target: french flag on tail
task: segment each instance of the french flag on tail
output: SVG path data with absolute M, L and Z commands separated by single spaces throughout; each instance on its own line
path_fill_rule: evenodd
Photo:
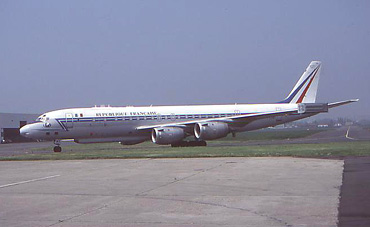
M 320 75 L 321 67 L 321 62 L 319 61 L 312 61 L 306 69 L 299 80 L 296 84 L 293 89 L 287 97 L 287 98 L 280 102 L 281 103 L 315 103 L 316 100 L 316 96 L 318 88 L 318 84 Z

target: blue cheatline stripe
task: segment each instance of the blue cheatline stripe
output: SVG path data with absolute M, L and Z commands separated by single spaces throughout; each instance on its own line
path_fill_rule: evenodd
M 295 96 L 296 96 L 299 91 L 309 79 L 313 74 L 319 67 L 317 67 L 301 84 L 289 97 L 282 101 L 278 102 L 279 103 L 290 103 Z
M 56 120 L 60 126 L 61 126 L 63 130 L 68 131 L 64 124 L 58 119 L 56 119 Z

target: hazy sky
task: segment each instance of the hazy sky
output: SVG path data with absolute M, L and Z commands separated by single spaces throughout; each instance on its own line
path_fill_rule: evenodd
M 337 108 L 329 116 L 370 117 L 370 0 L 327 1 L 261 1 L 233 0 L 217 1 L 213 0 L 159 1 L 107 1 L 74 1 L 33 1 L 1 0 L 0 8 L 0 112 L 40 113 L 52 110 L 73 107 L 88 107 L 101 104 L 109 104 L 113 106 L 141 105 L 212 104 L 235 103 L 265 103 L 279 101 L 285 98 L 311 60 L 321 60 L 323 64 L 317 101 L 328 102 L 360 97 L 359 103 Z

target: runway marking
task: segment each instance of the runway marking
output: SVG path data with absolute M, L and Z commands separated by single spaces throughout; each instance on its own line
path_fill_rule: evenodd
M 349 133 L 351 126 L 349 126 L 347 132 L 346 131 L 346 136 L 344 136 L 348 139 L 353 140 L 357 140 L 355 138 L 349 137 Z
M 33 179 L 25 181 L 18 182 L 4 185 L 0 185 L 0 188 L 2 188 L 18 185 L 27 183 L 31 183 L 32 182 L 45 180 L 61 176 L 59 175 L 52 175 L 54 176 L 50 176 L 41 178 Z

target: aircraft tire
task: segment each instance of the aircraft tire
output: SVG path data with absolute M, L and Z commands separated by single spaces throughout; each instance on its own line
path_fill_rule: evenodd
M 63 149 L 59 146 L 54 146 L 54 150 L 53 148 L 54 152 L 61 152 L 62 150 Z
M 199 145 L 197 146 L 207 146 L 207 145 L 206 141 L 199 141 Z

